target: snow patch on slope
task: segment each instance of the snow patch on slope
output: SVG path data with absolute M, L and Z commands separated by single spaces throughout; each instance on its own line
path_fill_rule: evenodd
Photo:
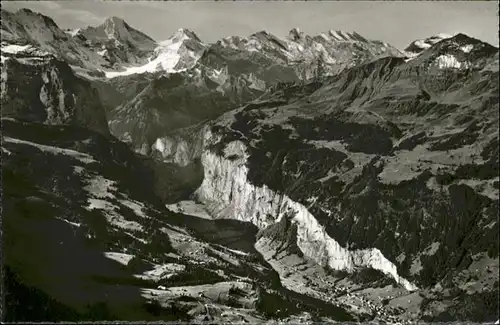
M 2 42 L 1 47 L 1 54 L 16 55 L 22 54 L 31 56 L 28 58 L 18 58 L 19 60 L 34 59 L 43 60 L 43 57 L 49 56 L 50 54 L 49 52 L 43 51 L 38 48 L 31 45 L 30 44 L 26 45 L 9 44 L 5 42 Z M 3 56 L 2 62 L 3 61 L 8 58 Z
M 470 44 L 466 45 L 459 48 L 465 53 L 468 53 L 472 51 L 474 47 L 474 45 Z
M 24 45 L 24 46 L 12 44 L 13 45 L 2 45 L 1 50 L 3 53 L 15 54 L 29 50 L 29 49 L 33 47 L 30 45 Z
M 408 61 L 417 57 L 421 54 L 426 50 L 430 48 L 435 44 L 445 39 L 453 37 L 454 36 L 444 33 L 439 33 L 437 34 L 425 39 L 421 39 L 413 41 L 405 50 L 404 52 L 407 57 L 410 57 Z
M 446 68 L 454 68 L 458 69 L 463 68 L 468 66 L 467 63 L 458 61 L 456 57 L 452 55 L 448 54 L 444 54 L 446 55 L 440 55 L 440 56 L 436 58 L 435 63 L 438 67 L 443 69 Z

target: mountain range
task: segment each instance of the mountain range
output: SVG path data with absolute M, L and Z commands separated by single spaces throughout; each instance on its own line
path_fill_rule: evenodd
M 439 34 L 411 42 L 404 50 L 351 32 L 331 30 L 312 37 L 295 28 L 283 39 L 264 31 L 246 37 L 228 36 L 214 43 L 205 43 L 192 31 L 181 28 L 163 42 L 156 41 L 115 16 L 98 26 L 72 30 L 61 29 L 51 18 L 24 8 L 14 13 L 1 10 L 1 43 L 3 288 L 6 321 L 87 321 L 286 322 L 378 321 L 387 323 L 453 321 L 491 322 L 498 319 L 498 185 L 499 91 L 498 48 L 464 34 Z

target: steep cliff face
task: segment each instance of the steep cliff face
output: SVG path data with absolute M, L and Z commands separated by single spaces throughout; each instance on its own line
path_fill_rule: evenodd
M 306 207 L 292 200 L 284 194 L 277 193 L 266 186 L 258 187 L 250 184 L 247 178 L 248 174 L 248 167 L 246 166 L 248 155 L 245 145 L 239 141 L 232 141 L 224 149 L 224 155 L 220 156 L 208 150 L 203 153 L 201 159 L 204 169 L 205 176 L 202 184 L 196 192 L 198 199 L 206 205 L 211 214 L 220 218 L 233 218 L 239 220 L 251 222 L 261 229 L 265 228 L 278 222 L 283 218 L 292 218 L 292 223 L 297 225 L 297 236 L 296 241 L 299 248 L 305 256 L 309 257 L 321 265 L 327 266 L 335 270 L 341 270 L 352 271 L 357 268 L 373 268 L 389 275 L 408 290 L 415 290 L 416 286 L 398 275 L 396 266 L 384 257 L 379 249 L 369 249 L 350 251 L 343 247 L 326 233 L 324 229 Z M 210 131 L 205 136 L 208 145 L 213 144 Z
M 299 317 L 306 312 L 309 317 L 327 317 L 333 320 L 346 321 L 355 319 L 342 307 L 287 290 L 281 286 L 278 276 L 261 257 L 253 246 L 257 230 L 252 224 L 231 220 L 212 220 L 171 211 L 163 203 L 169 199 L 158 197 L 154 190 L 157 185 L 172 198 L 187 185 L 181 169 L 134 154 L 124 143 L 80 127 L 21 122 L 8 118 L 2 120 L 2 176 L 2 224 L 7 233 L 2 257 L 9 274 L 6 285 L 7 321 L 85 321 L 107 319 L 125 321 L 150 320 L 199 322 L 207 319 L 207 312 L 199 306 L 209 304 L 210 319 L 217 322 L 237 321 L 260 322 L 273 318 Z M 26 308 L 22 303 L 42 304 L 44 308 Z M 187 170 L 189 178 L 197 171 Z
M 86 74 L 90 74 L 98 76 L 105 76 L 100 70 L 115 70 L 120 69 L 124 66 L 145 64 L 158 44 L 148 36 L 133 28 L 121 19 L 114 17 L 106 19 L 103 24 L 95 27 L 89 27 L 72 31 L 64 31 L 49 17 L 32 11 L 28 9 L 22 9 L 13 13 L 2 10 L 2 22 L 1 29 L 2 41 L 19 45 L 31 44 L 64 60 L 73 67 L 82 70 Z
M 385 43 L 367 40 L 355 33 L 339 33 L 333 32 L 328 36 L 311 36 L 295 37 L 282 40 L 266 32 L 255 33 L 247 38 L 233 37 L 225 38 L 213 44 L 203 44 L 192 31 L 181 29 L 166 41 L 160 43 L 147 65 L 128 68 L 126 71 L 106 73 L 114 87 L 122 82 L 114 81 L 115 77 L 122 76 L 123 80 L 134 74 L 155 73 L 157 77 L 133 97 L 123 101 L 110 110 L 110 129 L 115 136 L 130 143 L 133 149 L 138 152 L 149 153 L 148 149 L 157 139 L 177 129 L 195 124 L 208 119 L 213 119 L 226 112 L 261 96 L 278 83 L 292 83 L 320 78 L 373 59 L 393 55 L 400 56 L 400 52 Z
M 335 270 L 352 272 L 359 269 L 368 268 L 378 270 L 390 277 L 406 289 L 411 291 L 418 289 L 415 285 L 398 274 L 397 267 L 383 255 L 379 249 L 370 249 L 350 250 L 343 247 L 334 239 L 328 235 L 325 229 L 308 210 L 306 206 L 294 201 L 283 193 L 276 192 L 265 185 L 255 186 L 248 180 L 248 149 L 242 141 L 234 141 L 227 143 L 220 153 L 214 152 L 213 146 L 219 144 L 222 139 L 221 134 L 214 133 L 209 126 L 205 126 L 192 133 L 184 130 L 183 134 L 170 137 L 158 138 L 151 151 L 156 152 L 156 157 L 184 166 L 188 165 L 194 158 L 201 157 L 204 175 L 202 183 L 195 193 L 196 198 L 204 204 L 209 214 L 217 218 L 234 219 L 252 223 L 260 229 L 265 229 L 278 223 L 284 218 L 289 219 L 297 228 L 296 236 L 293 240 L 302 253 L 319 264 Z
M 72 39 L 83 46 L 91 49 L 107 61 L 106 68 L 119 68 L 123 65 L 140 64 L 146 63 L 146 59 L 151 56 L 158 43 L 143 33 L 133 28 L 123 20 L 117 17 L 110 17 L 104 21 L 104 23 L 95 27 L 90 26 L 72 33 Z

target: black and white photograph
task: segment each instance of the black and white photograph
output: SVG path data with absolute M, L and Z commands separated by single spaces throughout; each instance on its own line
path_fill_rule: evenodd
M 231 324 L 331 324 L 338 323 L 403 324 L 458 323 L 499 324 L 499 1 L 1 1 L 1 125 L 0 312 L 2 323 Z

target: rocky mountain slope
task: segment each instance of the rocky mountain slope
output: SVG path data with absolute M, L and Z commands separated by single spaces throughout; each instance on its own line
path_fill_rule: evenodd
M 1 89 L 2 113 L 2 207 L 4 284 L 7 321 L 66 321 L 139 320 L 235 322 L 379 321 L 397 323 L 408 321 L 493 321 L 498 319 L 498 95 L 499 89 L 498 48 L 462 34 L 415 41 L 402 53 L 384 42 L 367 40 L 356 33 L 332 31 L 311 38 L 294 28 L 285 40 L 262 31 L 246 38 L 229 37 L 212 44 L 203 43 L 194 32 L 182 28 L 164 42 L 156 42 L 115 16 L 99 26 L 69 32 L 61 30 L 50 18 L 25 9 L 12 14 L 2 10 Z

